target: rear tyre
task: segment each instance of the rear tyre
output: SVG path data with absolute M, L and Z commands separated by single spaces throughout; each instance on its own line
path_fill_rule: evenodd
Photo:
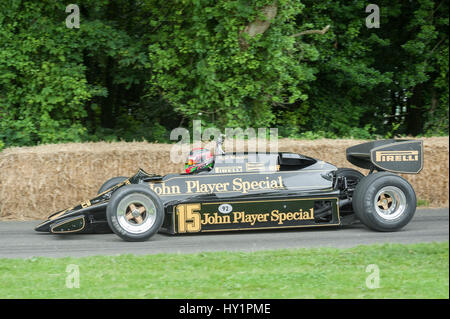
M 125 181 L 128 178 L 123 176 L 117 176 L 119 177 L 115 177 L 108 180 L 100 187 L 97 193 L 98 194 L 100 194 L 114 186 L 120 183 Z
M 397 175 L 386 172 L 377 172 L 369 175 L 363 178 L 357 186 L 353 195 L 353 208 L 357 216 L 368 228 L 379 231 L 396 231 L 402 228 L 413 218 L 416 208 L 416 196 L 414 190 L 407 180 Z
M 160 199 L 148 186 L 131 184 L 122 187 L 113 193 L 106 209 L 106 215 L 108 223 L 113 232 L 126 241 L 145 241 L 156 233 L 160 228 L 164 219 L 164 214 L 163 205 Z

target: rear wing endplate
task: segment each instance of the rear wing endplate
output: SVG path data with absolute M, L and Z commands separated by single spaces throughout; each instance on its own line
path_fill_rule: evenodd
M 381 140 L 369 142 L 353 146 L 346 150 L 346 157 L 349 162 L 359 167 L 367 169 L 392 172 L 396 173 L 417 174 L 423 169 L 423 141 L 419 140 L 400 140 L 390 139 L 388 140 Z

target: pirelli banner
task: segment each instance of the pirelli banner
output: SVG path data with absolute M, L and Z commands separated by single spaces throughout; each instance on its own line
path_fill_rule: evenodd
M 300 227 L 304 226 L 339 225 L 338 198 L 306 198 L 262 200 L 219 202 L 187 203 L 180 204 L 173 206 L 173 229 L 166 229 L 171 233 L 175 234 L 222 231 L 229 230 L 270 229 L 279 228 Z M 328 218 L 320 220 L 320 215 L 324 215 L 325 211 Z
M 423 169 L 423 141 L 419 140 L 392 140 L 381 140 L 360 144 L 347 149 L 347 158 L 351 163 L 360 167 L 368 169 L 375 168 L 379 170 L 400 173 L 417 174 Z
M 402 142 L 397 142 L 377 147 L 371 150 L 371 160 L 374 165 L 382 170 L 400 173 L 411 173 L 413 174 L 418 173 L 422 170 L 423 164 L 423 141 L 404 141 Z

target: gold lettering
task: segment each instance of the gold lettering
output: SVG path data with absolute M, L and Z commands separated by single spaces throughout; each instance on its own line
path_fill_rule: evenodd
M 241 191 L 242 187 L 242 178 L 235 178 L 235 180 L 234 178 L 232 182 L 233 184 L 233 190 L 237 191 Z
M 187 189 L 187 193 L 191 193 L 193 192 L 192 189 L 193 189 L 198 185 L 198 181 L 186 181 Z
M 173 194 L 179 194 L 181 193 L 180 188 L 178 185 L 175 185 L 170 188 L 172 188 L 171 191 Z
M 381 154 L 383 153 L 379 152 L 376 152 L 376 160 L 377 162 L 381 162 L 382 160 L 382 155 Z
M 242 221 L 244 216 L 244 212 L 233 212 L 233 223 L 239 223 L 239 221 Z
M 81 202 L 81 206 L 82 208 L 86 208 L 90 206 L 91 206 L 91 202 L 88 200 L 84 201 L 82 204 Z
M 270 213 L 271 215 L 271 221 L 277 222 L 279 218 L 278 214 L 279 212 L 278 210 L 274 210 Z
M 241 166 L 232 166 L 228 167 L 216 167 L 215 170 L 216 173 L 227 173 L 242 172 L 243 170 Z
M 176 213 L 178 217 L 178 233 L 191 232 L 199 232 L 201 229 L 201 217 L 200 212 L 198 212 L 201 208 L 201 204 L 184 204 L 176 206 Z
M 375 160 L 378 162 L 392 162 L 411 161 L 418 161 L 419 159 L 419 152 L 417 151 L 377 151 L 375 154 Z
M 267 213 L 263 214 L 258 214 L 258 222 L 267 222 L 267 218 L 269 214 Z
M 150 183 L 150 189 L 159 195 L 165 195 L 176 194 L 180 194 L 181 192 L 181 190 L 179 186 L 177 185 L 170 186 L 166 186 L 166 184 L 165 183 L 157 184 Z
M 231 223 L 231 219 L 229 215 L 223 215 L 223 216 L 216 213 L 212 214 L 212 215 L 209 213 L 205 213 L 203 216 L 202 222 L 201 222 L 203 225 L 212 224 L 212 225 L 217 224 L 226 224 Z

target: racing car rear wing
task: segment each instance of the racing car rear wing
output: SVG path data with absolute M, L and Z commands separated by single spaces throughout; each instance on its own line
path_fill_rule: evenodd
M 423 141 L 419 140 L 401 140 L 390 139 L 386 140 L 379 140 L 361 144 L 347 148 L 346 153 L 347 160 L 351 163 L 359 167 L 367 169 L 392 172 L 397 173 L 402 173 L 417 174 L 422 170 L 423 164 Z

